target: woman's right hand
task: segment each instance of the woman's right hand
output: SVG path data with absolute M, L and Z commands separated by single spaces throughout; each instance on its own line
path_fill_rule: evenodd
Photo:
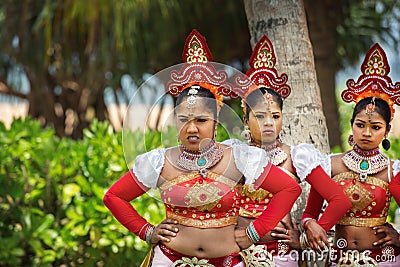
M 252 245 L 253 243 L 249 238 L 246 233 L 246 228 L 238 228 L 236 229 L 235 230 L 235 239 L 237 244 L 242 250 L 246 249 Z
M 171 241 L 171 237 L 175 237 L 177 234 L 179 229 L 175 226 L 179 223 L 175 220 L 173 220 L 168 218 L 164 220 L 161 223 L 156 226 L 151 236 L 151 242 L 152 244 L 156 244 L 161 241 L 161 242 L 165 242 L 167 243 Z
M 287 244 L 291 247 L 295 249 L 300 249 L 300 232 L 295 222 L 289 218 L 291 220 L 287 221 L 285 216 L 285 218 L 280 222 L 282 223 L 284 227 L 275 227 L 275 228 L 271 234 L 271 236 L 276 238 L 282 242 Z
M 329 243 L 327 239 L 327 235 L 325 230 L 314 220 L 310 220 L 306 225 L 304 231 L 306 232 L 307 238 L 307 245 L 312 249 L 318 252 L 321 252 L 327 248 L 329 248 Z

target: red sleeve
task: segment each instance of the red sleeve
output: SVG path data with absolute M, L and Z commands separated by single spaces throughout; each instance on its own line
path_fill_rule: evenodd
M 306 180 L 311 186 L 313 190 L 317 192 L 321 197 L 314 196 L 314 192 L 307 202 L 307 208 L 310 203 L 310 206 L 315 206 L 311 212 L 313 213 L 313 218 L 317 219 L 318 215 L 315 217 L 316 212 L 320 213 L 322 204 L 320 198 L 325 199 L 328 203 L 328 205 L 324 212 L 318 221 L 318 223 L 325 231 L 329 231 L 352 206 L 352 204 L 347 196 L 343 191 L 339 185 L 328 176 L 321 166 L 317 166 L 307 177 Z M 317 210 L 317 202 L 319 210 Z
M 322 209 L 324 200 L 323 197 L 316 192 L 314 188 L 311 187 L 306 205 L 306 207 L 301 218 L 301 222 L 302 221 L 307 218 L 311 218 L 317 220 Z
M 106 193 L 103 199 L 104 204 L 111 212 L 118 221 L 130 231 L 144 240 L 145 229 L 148 222 L 144 218 L 140 216 L 130 203 L 134 199 L 144 194 L 145 192 L 139 184 L 141 182 L 138 182 L 132 171 L 128 171 L 128 172 L 112 185 L 110 189 Z
M 390 192 L 393 196 L 398 205 L 400 205 L 400 173 L 399 173 L 390 181 L 389 186 L 389 188 Z
M 253 221 L 253 225 L 259 236 L 262 237 L 272 230 L 287 213 L 289 213 L 294 203 L 301 193 L 301 187 L 287 174 L 269 162 L 263 173 L 257 180 L 259 183 L 259 187 L 271 192 L 273 196 L 267 207 L 259 217 Z

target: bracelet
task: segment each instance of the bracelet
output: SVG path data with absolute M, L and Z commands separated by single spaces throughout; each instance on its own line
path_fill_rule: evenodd
M 299 238 L 300 244 L 300 248 L 303 250 L 307 249 L 307 237 L 305 232 L 302 232 Z
M 145 230 L 143 234 L 142 235 L 142 231 L 150 225 L 148 222 L 144 224 L 141 228 L 138 233 L 138 236 L 143 240 L 145 240 Z
M 302 222 L 301 224 L 303 229 L 305 229 L 306 225 L 311 221 L 317 221 L 315 219 L 311 218 L 305 218 Z
M 248 236 L 248 237 L 253 243 L 257 243 L 260 239 L 260 237 L 257 232 L 252 222 L 248 225 L 248 226 L 245 231 L 247 236 Z
M 149 224 L 146 229 L 145 232 L 145 240 L 148 245 L 152 245 L 152 236 L 154 232 L 155 228 L 155 226 L 154 226 L 150 224 Z

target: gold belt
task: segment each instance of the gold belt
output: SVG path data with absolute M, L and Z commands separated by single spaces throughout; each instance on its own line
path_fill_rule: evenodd
M 382 225 L 386 222 L 386 217 L 374 218 L 362 218 L 350 217 L 344 216 L 346 217 L 342 217 L 338 223 L 340 225 L 349 225 L 363 227 L 372 227 Z
M 167 212 L 167 216 L 165 217 L 177 220 L 179 224 L 198 228 L 217 228 L 236 224 L 237 222 L 237 216 L 228 216 L 220 218 L 203 218 L 205 217 L 200 215 L 198 219 L 192 218 L 190 218 L 176 214 L 172 212 Z

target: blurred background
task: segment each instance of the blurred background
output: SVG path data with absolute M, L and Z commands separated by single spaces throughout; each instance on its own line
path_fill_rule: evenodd
M 48 1 L 4 1 L 0 4 L 1 14 L 0 86 L 1 120 L 9 126 L 13 118 L 27 115 L 40 121 L 41 125 L 49 125 L 54 128 L 57 135 L 81 138 L 83 129 L 87 127 L 94 118 L 110 121 L 116 130 L 121 130 L 125 108 L 140 85 L 151 75 L 165 68 L 182 62 L 181 55 L 185 38 L 192 28 L 196 28 L 204 35 L 214 56 L 213 61 L 230 65 L 244 72 L 248 69 L 247 62 L 251 52 L 250 35 L 243 1 L 170 1 L 154 0 L 146 1 L 124 0 L 116 2 L 90 0 L 82 1 Z M 394 81 L 400 80 L 400 62 L 398 47 L 399 39 L 399 1 L 370 1 L 326 1 L 304 1 L 309 33 L 313 48 L 325 114 L 330 135 L 330 147 L 341 146 L 338 105 L 331 97 L 336 91 L 341 92 L 348 78 L 357 78 L 360 72 L 359 67 L 365 53 L 374 42 L 379 42 L 387 52 L 392 71 L 390 75 Z M 157 128 L 160 121 L 155 120 L 149 127 Z M 151 97 L 151 91 L 144 99 Z
M 135 147 L 125 148 L 133 157 L 149 149 L 159 147 L 160 134 L 173 143 L 176 137 L 159 131 L 164 122 L 164 114 L 172 109 L 173 99 L 162 101 L 150 120 L 146 120 L 146 114 L 160 93 L 155 86 L 146 91 L 138 90 L 143 82 L 154 74 L 172 65 L 182 63 L 181 55 L 185 38 L 194 27 L 205 36 L 214 60 L 246 72 L 251 51 L 249 25 L 244 3 L 258 1 L 224 0 L 189 1 L 167 0 L 124 0 L 114 1 L 92 0 L 2 0 L 0 5 L 0 122 L 0 185 L 0 242 L 5 246 L 0 252 L 0 266 L 110 266 L 138 266 L 147 251 L 147 245 L 130 234 L 116 222 L 104 207 L 101 200 L 105 189 L 127 169 L 123 156 L 121 131 L 127 106 L 134 95 L 136 99 L 135 112 L 140 130 L 145 126 L 148 130 L 145 134 L 140 131 L 130 133 Z M 311 40 L 331 150 L 337 152 L 349 147 L 346 142 L 350 127 L 349 121 L 353 106 L 342 102 L 340 95 L 347 79 L 360 76 L 360 65 L 366 52 L 373 43 L 379 42 L 386 51 L 391 69 L 390 76 L 394 82 L 400 81 L 399 35 L 400 29 L 400 2 L 389 0 L 323 0 L 319 1 L 303 0 Z M 144 196 L 135 206 L 147 218 L 156 223 L 164 216 L 160 203 Z M 399 111 L 395 116 L 391 133 L 392 149 L 389 155 L 396 158 L 400 152 L 400 145 L 397 140 L 400 133 Z M 239 102 L 228 100 L 228 104 L 238 113 L 242 113 Z M 397 205 L 393 203 L 389 219 L 394 222 Z

